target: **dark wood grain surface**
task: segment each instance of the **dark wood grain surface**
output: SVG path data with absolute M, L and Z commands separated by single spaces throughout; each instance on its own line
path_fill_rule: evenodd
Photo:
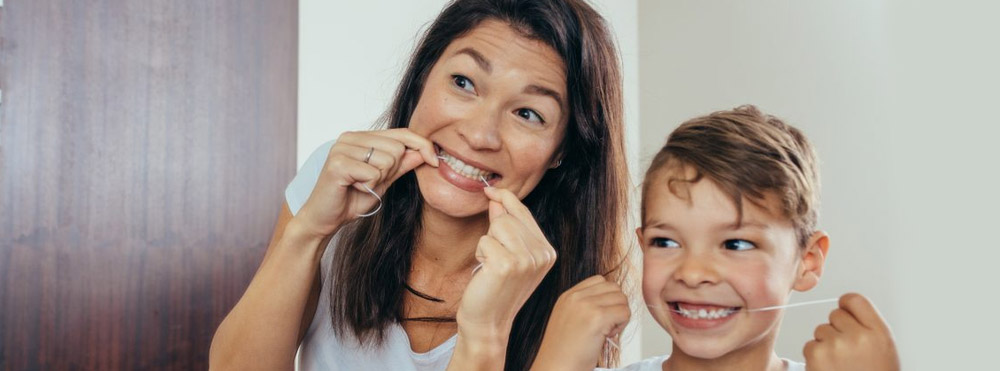
M 282 190 L 295 172 L 298 1 L 294 0 L 115 0 L 95 1 L 5 0 L 0 12 L 0 83 L 4 95 L 0 113 L 0 349 L 0 370 L 85 370 L 206 369 L 210 339 L 216 327 L 244 290 L 262 256 L 282 201 Z

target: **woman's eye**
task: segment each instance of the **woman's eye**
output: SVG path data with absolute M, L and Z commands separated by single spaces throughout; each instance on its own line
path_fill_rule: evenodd
M 650 243 L 652 247 L 667 248 L 678 248 L 681 246 L 677 242 L 671 239 L 667 238 L 653 238 Z
M 452 78 L 454 84 L 458 87 L 471 93 L 475 94 L 475 87 L 471 80 L 464 76 L 460 75 L 453 75 Z
M 530 122 L 541 123 L 545 123 L 545 121 L 536 111 L 526 108 L 522 108 L 515 111 L 518 116 Z
M 728 240 L 724 242 L 724 247 L 728 250 L 740 251 L 749 250 L 757 247 L 751 242 L 744 240 L 734 239 L 732 240 Z

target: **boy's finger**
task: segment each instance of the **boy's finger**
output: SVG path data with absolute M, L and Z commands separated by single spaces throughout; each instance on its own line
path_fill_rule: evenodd
M 887 325 L 878 311 L 870 301 L 862 295 L 855 293 L 849 293 L 842 296 L 839 301 L 839 307 L 845 310 L 859 322 L 863 326 L 870 329 L 887 329 Z
M 847 332 L 854 331 L 863 327 L 852 315 L 845 310 L 839 308 L 834 310 L 833 310 L 829 316 L 829 323 L 836 329 L 841 332 Z

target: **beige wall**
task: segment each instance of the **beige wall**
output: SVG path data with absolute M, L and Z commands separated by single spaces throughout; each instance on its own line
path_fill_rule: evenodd
M 751 102 L 803 129 L 818 148 L 822 161 L 823 201 L 820 225 L 831 234 L 833 243 L 822 284 L 814 291 L 792 297 L 792 302 L 831 297 L 854 290 L 872 297 L 896 332 L 906 370 L 970 369 L 993 363 L 990 354 L 998 327 L 993 269 L 998 256 L 995 237 L 998 179 L 996 173 L 998 118 L 993 111 L 1000 101 L 996 88 L 1000 83 L 1000 25 L 990 18 L 1000 11 L 1000 4 L 982 1 L 915 2 L 907 1 L 683 1 L 639 0 L 640 99 L 641 164 L 644 168 L 670 131 L 686 118 Z M 801 360 L 801 347 L 832 306 L 788 309 L 778 342 L 778 355 Z M 669 341 L 654 321 L 643 320 L 642 356 L 669 353 Z

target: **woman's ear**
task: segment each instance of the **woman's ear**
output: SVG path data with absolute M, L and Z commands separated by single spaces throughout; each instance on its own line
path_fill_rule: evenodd
M 635 231 L 639 245 L 640 249 L 643 247 L 644 241 L 643 237 L 642 228 L 638 226 Z
M 817 285 L 822 274 L 823 268 L 829 247 L 829 237 L 824 231 L 817 231 L 811 235 L 800 257 L 800 262 L 793 289 L 800 292 L 807 291 L 813 288 Z

